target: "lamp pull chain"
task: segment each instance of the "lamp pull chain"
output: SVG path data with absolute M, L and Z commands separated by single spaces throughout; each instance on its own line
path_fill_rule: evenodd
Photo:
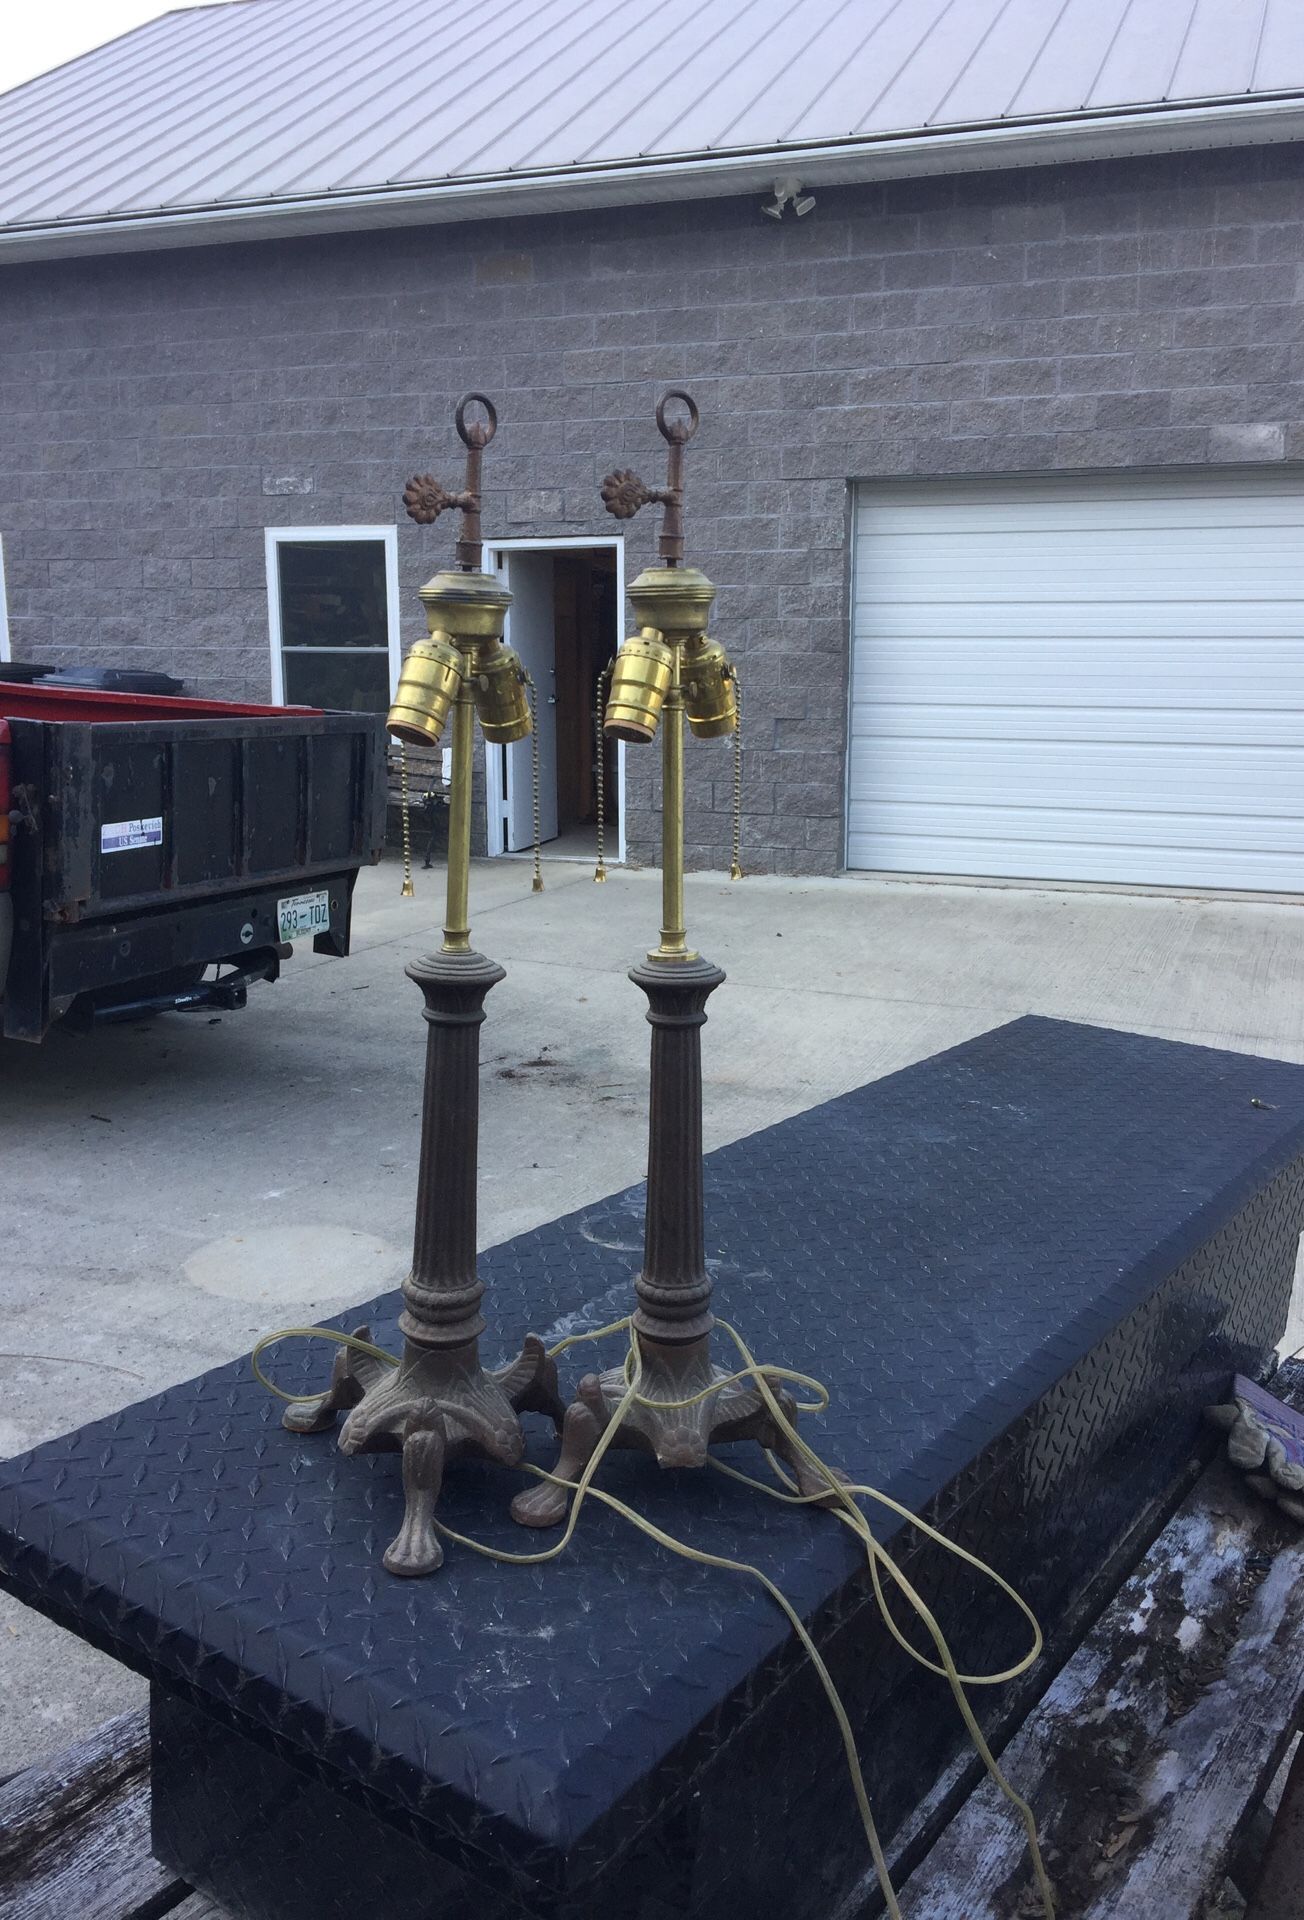
M 415 892 L 412 875 L 410 810 L 408 765 L 405 744 L 400 741 L 400 774 L 403 878 L 400 897 L 406 899 L 414 897 Z
M 597 861 L 593 878 L 595 883 L 604 883 L 607 878 L 605 862 L 605 770 L 604 693 L 610 678 L 614 661 L 609 661 L 598 676 L 594 714 L 596 749 Z
M 528 670 L 523 670 L 523 677 L 528 690 L 531 719 L 531 766 L 533 833 L 533 869 L 532 892 L 539 893 L 545 889 L 541 871 L 541 812 L 540 789 L 540 756 L 537 717 L 537 694 L 535 684 Z
M 732 853 L 730 881 L 741 880 L 744 876 L 740 861 L 742 797 L 742 760 L 743 694 L 740 677 L 734 669 L 734 686 L 736 705 L 736 722 L 732 740 L 733 756 Z

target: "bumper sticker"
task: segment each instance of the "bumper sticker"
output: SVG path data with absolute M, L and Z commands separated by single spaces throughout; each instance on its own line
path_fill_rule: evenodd
M 101 824 L 100 842 L 102 854 L 162 845 L 163 821 L 161 816 Z

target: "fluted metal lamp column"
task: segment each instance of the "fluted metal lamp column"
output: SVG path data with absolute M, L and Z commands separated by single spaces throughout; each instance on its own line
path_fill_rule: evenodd
M 561 1423 L 556 1371 L 537 1336 L 527 1334 L 519 1357 L 500 1371 L 485 1370 L 479 1356 L 484 1286 L 478 1276 L 476 1220 L 478 1157 L 479 1033 L 486 995 L 505 973 L 471 946 L 468 908 L 474 728 L 478 712 L 485 738 L 508 743 L 528 736 L 532 722 L 519 662 L 501 643 L 510 596 L 493 577 L 480 571 L 480 468 L 482 451 L 495 434 L 496 416 L 486 397 L 473 393 L 459 404 L 455 422 L 468 454 L 465 489 L 449 495 L 428 475 L 416 476 L 404 492 L 411 518 L 428 524 L 450 505 L 463 511 L 457 570 L 439 572 L 420 590 L 430 635 L 409 651 L 389 718 L 389 730 L 406 743 L 436 744 L 453 715 L 452 773 L 444 937 L 440 951 L 405 968 L 424 995 L 427 1047 L 412 1271 L 403 1283 L 402 1352 L 397 1369 L 356 1350 L 341 1350 L 326 1394 L 287 1408 L 283 1423 L 294 1432 L 321 1433 L 347 1412 L 338 1440 L 341 1452 L 401 1451 L 405 1509 L 401 1529 L 383 1557 L 391 1574 L 418 1575 L 434 1571 L 444 1558 L 433 1518 L 447 1460 L 467 1451 L 513 1466 L 525 1452 L 518 1412 L 540 1410 Z M 467 419 L 473 402 L 485 409 L 484 422 Z
M 820 1493 L 825 1484 L 809 1475 L 750 1381 L 713 1388 L 728 1375 L 711 1361 L 712 1287 L 705 1260 L 700 1040 L 707 1000 L 726 975 L 688 946 L 684 905 L 684 722 L 706 738 L 732 733 L 737 717 L 733 669 L 723 648 L 705 634 L 715 589 L 703 572 L 683 565 L 683 450 L 698 428 L 698 410 L 689 395 L 673 389 L 657 405 L 657 425 L 669 448 L 667 486 L 652 490 L 630 471 L 613 472 L 602 484 L 603 501 L 615 516 L 627 519 L 651 501 L 665 506 L 658 565 L 642 572 L 629 591 L 640 629 L 620 648 L 604 720 L 607 734 L 634 744 L 650 742 L 660 727 L 662 747 L 662 923 L 659 943 L 629 975 L 647 996 L 652 1029 L 645 1259 L 635 1282 L 634 1325 L 642 1367 L 641 1400 L 626 1413 L 613 1444 L 646 1450 L 664 1467 L 700 1467 L 717 1443 L 753 1440 L 787 1458 L 805 1492 Z M 565 1417 L 557 1477 L 574 1481 L 628 1389 L 622 1368 L 585 1377 Z M 517 1496 L 511 1511 L 524 1526 L 551 1526 L 564 1519 L 570 1495 L 564 1487 L 543 1483 Z M 789 1417 L 795 1417 L 791 1398 L 775 1382 L 773 1391 Z M 677 400 L 685 411 L 672 421 L 668 408 Z

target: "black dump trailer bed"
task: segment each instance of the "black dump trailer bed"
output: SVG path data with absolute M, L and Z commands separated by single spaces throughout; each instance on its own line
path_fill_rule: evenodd
M 39 1042 L 52 1020 L 72 1010 L 119 1018 L 158 1008 L 241 1005 L 251 980 L 274 979 L 294 940 L 310 939 L 316 952 L 343 956 L 349 951 L 352 893 L 358 869 L 381 855 L 385 813 L 385 735 L 382 717 L 0 684 L 0 719 L 7 734 L 9 858 L 0 868 L 11 911 L 0 919 L 0 973 L 5 1037 Z M 6 969 L 4 920 L 11 921 Z

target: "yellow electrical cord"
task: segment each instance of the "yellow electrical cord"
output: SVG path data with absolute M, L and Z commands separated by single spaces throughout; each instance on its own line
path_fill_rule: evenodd
M 850 1720 L 835 1684 L 809 1632 L 790 1601 L 761 1567 L 697 1549 L 675 1538 L 592 1481 L 633 1404 L 676 1409 L 694 1406 L 733 1382 L 752 1380 L 785 1439 L 826 1483 L 820 1492 L 802 1495 L 771 1452 L 766 1455 L 784 1486 L 771 1486 L 710 1457 L 711 1467 L 752 1489 L 792 1505 L 826 1504 L 864 1545 L 877 1605 L 890 1635 L 912 1660 L 949 1684 L 969 1736 L 990 1778 L 1021 1817 L 1045 1920 L 1056 1920 L 1053 1892 L 1039 1846 L 1033 1810 L 1002 1773 L 967 1700 L 965 1687 L 1003 1684 L 1026 1673 L 1042 1651 L 1043 1637 L 1033 1610 L 1002 1575 L 889 1496 L 868 1485 L 847 1484 L 809 1447 L 774 1395 L 771 1382 L 788 1381 L 811 1390 L 817 1399 L 797 1405 L 797 1412 L 821 1412 L 830 1402 L 823 1384 L 790 1368 L 758 1364 L 740 1335 L 726 1322 L 716 1321 L 736 1346 L 744 1366 L 682 1401 L 650 1401 L 639 1393 L 642 1363 L 631 1319 L 625 1318 L 599 1329 L 572 1335 L 547 1350 L 552 1359 L 573 1346 L 626 1332 L 631 1343 L 622 1368 L 627 1385 L 577 1482 L 566 1481 L 528 1462 L 521 1469 L 554 1485 L 573 1488 L 574 1496 L 561 1538 L 550 1547 L 530 1553 L 515 1553 L 489 1546 L 434 1520 L 435 1527 L 449 1541 L 500 1563 L 532 1567 L 561 1557 L 573 1538 L 584 1502 L 590 1494 L 671 1553 L 700 1565 L 756 1578 L 784 1613 L 818 1676 L 837 1723 L 860 1816 L 890 1920 L 903 1920 L 868 1798 Z M 1033 1643 L 1019 1663 L 998 1673 L 969 1675 L 958 1672 L 940 1624 L 895 1560 L 877 1540 L 856 1497 L 873 1499 L 990 1581 L 1022 1612 L 1032 1628 Z M 270 1381 L 258 1362 L 269 1346 L 290 1337 L 323 1339 L 396 1367 L 397 1356 L 356 1336 L 321 1327 L 279 1329 L 260 1338 L 250 1356 L 254 1375 L 270 1393 L 293 1404 L 319 1399 L 320 1393 L 292 1394 Z M 911 1606 L 934 1643 L 937 1663 L 912 1646 L 893 1618 L 882 1583 L 883 1572 Z
M 278 1386 L 264 1373 L 259 1363 L 262 1353 L 271 1346 L 287 1338 L 321 1339 L 363 1354 L 391 1366 L 398 1366 L 397 1356 L 359 1337 L 328 1328 L 294 1328 L 278 1329 L 261 1337 L 251 1352 L 250 1361 L 254 1376 L 264 1389 L 283 1401 L 298 1403 L 322 1398 L 322 1392 L 291 1394 Z

